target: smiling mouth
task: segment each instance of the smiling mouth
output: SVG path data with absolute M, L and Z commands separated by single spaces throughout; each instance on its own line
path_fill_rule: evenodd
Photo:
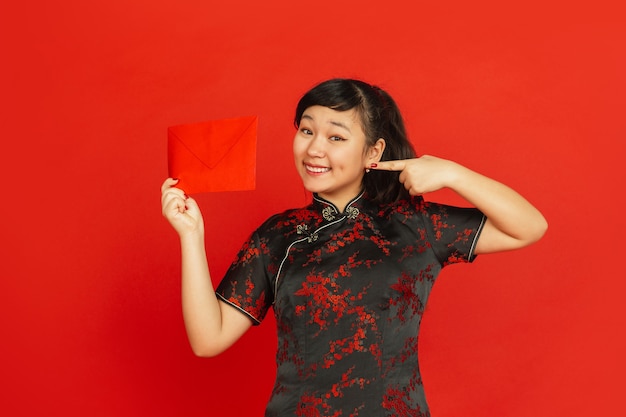
M 324 173 L 330 171 L 331 169 L 327 167 L 310 166 L 310 165 L 305 164 L 305 168 L 307 171 L 308 172 L 318 174 Z

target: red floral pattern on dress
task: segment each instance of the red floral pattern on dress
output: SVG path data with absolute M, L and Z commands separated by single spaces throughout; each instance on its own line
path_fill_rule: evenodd
M 277 378 L 265 416 L 429 416 L 418 364 L 418 337 L 420 324 L 430 291 L 441 269 L 450 263 L 467 262 L 471 255 L 470 251 L 482 223 L 482 215 L 476 209 L 463 209 L 424 202 L 418 197 L 386 207 L 376 206 L 364 197 L 357 198 L 340 214 L 335 207 L 316 196 L 314 202 L 306 208 L 286 211 L 267 220 L 243 247 L 216 291 L 219 297 L 245 312 L 258 324 L 272 306 L 276 320 L 278 342 L 276 354 Z

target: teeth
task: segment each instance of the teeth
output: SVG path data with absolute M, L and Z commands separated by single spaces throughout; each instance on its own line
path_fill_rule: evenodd
M 311 172 L 316 173 L 321 173 L 330 171 L 330 168 L 306 166 L 306 169 Z

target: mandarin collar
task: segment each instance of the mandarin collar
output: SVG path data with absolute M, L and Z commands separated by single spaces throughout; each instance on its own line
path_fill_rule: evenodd
M 363 191 L 349 201 L 345 208 L 343 213 L 340 212 L 336 205 L 320 196 L 316 193 L 313 194 L 313 205 L 315 209 L 319 210 L 326 221 L 332 221 L 336 219 L 346 217 L 351 219 L 355 219 L 359 215 L 365 199 L 365 191 Z

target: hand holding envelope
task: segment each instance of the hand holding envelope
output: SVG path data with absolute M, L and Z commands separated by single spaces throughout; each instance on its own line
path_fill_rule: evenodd
M 256 145 L 258 118 L 254 116 L 209 121 L 198 123 L 168 127 L 168 166 L 169 176 L 180 180 L 176 186 L 189 194 L 208 192 L 251 190 L 255 189 L 256 153 Z

